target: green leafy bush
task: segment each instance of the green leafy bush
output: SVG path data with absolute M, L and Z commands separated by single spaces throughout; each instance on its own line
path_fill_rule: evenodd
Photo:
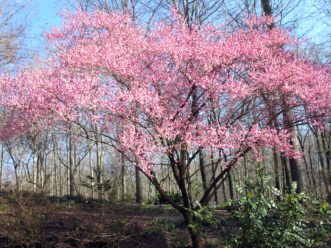
M 329 205 L 325 204 L 324 205 L 312 204 L 312 201 L 303 193 L 296 193 L 296 183 L 293 184 L 289 193 L 283 195 L 277 190 L 269 186 L 271 177 L 264 172 L 263 168 L 258 168 L 258 180 L 252 181 L 247 181 L 245 190 L 239 189 L 242 196 L 239 200 L 229 201 L 228 208 L 235 218 L 239 225 L 239 229 L 230 236 L 227 241 L 227 247 L 263 248 L 308 247 L 323 247 L 323 242 L 330 233 L 330 218 Z

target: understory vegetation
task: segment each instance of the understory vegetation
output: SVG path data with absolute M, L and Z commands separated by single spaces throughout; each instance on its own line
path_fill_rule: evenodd
M 190 247 L 190 238 L 183 219 L 172 206 L 167 204 L 158 196 L 155 200 L 153 205 L 137 205 L 133 203 L 93 199 L 80 196 L 66 196 L 60 197 L 22 192 L 18 195 L 10 192 L 0 192 L 0 247 L 9 247 L 117 247 Z M 195 227 L 202 233 L 203 247 L 249 248 L 316 247 L 328 247 L 331 243 L 331 213 L 330 202 L 312 199 L 303 193 L 297 193 L 295 182 L 284 195 L 270 185 L 270 177 L 263 167 L 257 167 L 258 181 L 246 178 L 244 187 L 237 187 L 240 194 L 238 199 L 225 202 L 221 208 L 210 206 L 197 208 L 194 213 L 198 220 Z M 174 193 L 167 193 L 180 204 L 181 200 L 179 195 Z
M 256 169 L 259 176 L 257 181 L 247 180 L 244 188 L 240 189 L 241 198 L 229 202 L 227 207 L 238 223 L 239 229 L 233 232 L 227 240 L 229 247 L 257 247 L 268 247 L 272 248 L 291 247 L 327 247 L 326 240 L 331 238 L 331 212 L 330 203 L 312 199 L 303 193 L 296 193 L 297 186 L 294 182 L 284 195 L 276 189 L 270 186 L 271 175 L 265 174 L 265 168 L 261 167 Z

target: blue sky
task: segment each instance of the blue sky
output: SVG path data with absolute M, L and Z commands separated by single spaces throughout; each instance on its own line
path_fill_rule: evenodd
M 60 14 L 63 10 L 64 6 L 69 7 L 65 0 L 31 0 L 27 11 L 31 14 L 28 19 L 28 28 L 27 28 L 29 40 L 28 46 L 29 44 L 30 49 L 35 50 L 43 51 L 45 47 L 45 42 L 42 37 L 42 34 L 45 32 L 50 31 L 51 27 L 57 26 L 61 25 L 61 19 Z M 296 33 L 296 35 L 300 35 L 305 34 L 306 39 L 317 42 L 322 41 L 324 37 L 325 31 L 331 29 L 323 23 L 323 18 L 314 18 L 315 23 L 311 23 L 311 20 L 305 23 L 302 23 Z M 314 8 L 313 4 L 315 0 L 306 0 L 306 7 L 303 15 L 309 14 Z
M 40 31 L 51 26 L 61 24 L 61 19 L 59 15 L 60 14 L 62 9 L 63 9 L 63 1 L 59 0 L 33 0 L 31 6 L 32 4 L 32 11 L 34 15 L 34 24 L 36 31 Z
M 42 37 L 43 33 L 51 30 L 52 27 L 61 25 L 61 19 L 60 14 L 64 7 L 64 0 L 31 0 L 31 3 L 29 7 L 28 12 L 29 12 L 27 33 L 29 40 L 29 44 L 30 48 L 34 49 L 38 49 L 39 47 L 44 45 L 44 41 Z

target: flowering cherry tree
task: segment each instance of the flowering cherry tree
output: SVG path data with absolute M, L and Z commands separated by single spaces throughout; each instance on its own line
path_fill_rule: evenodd
M 200 246 L 199 230 L 195 224 L 198 220 L 195 210 L 207 204 L 214 192 L 222 183 L 230 171 L 248 151 L 257 160 L 262 160 L 261 148 L 273 148 L 287 156 L 299 157 L 300 153 L 292 148 L 288 131 L 292 126 L 282 124 L 291 111 L 291 124 L 296 125 L 312 121 L 319 122 L 330 113 L 331 82 L 329 68 L 312 63 L 295 52 L 300 44 L 286 32 L 277 28 L 271 30 L 265 27 L 273 20 L 269 18 L 251 18 L 247 20 L 245 30 L 226 31 L 226 26 L 187 26 L 185 20 L 176 14 L 167 22 L 158 24 L 148 33 L 127 15 L 96 12 L 90 14 L 79 12 L 75 14 L 67 14 L 63 25 L 46 36 L 58 49 L 51 61 L 51 67 L 32 72 L 28 70 L 15 77 L 5 76 L 1 78 L 2 93 L 1 104 L 10 110 L 2 129 L 1 137 L 10 137 L 14 130 L 24 131 L 28 128 L 45 128 L 56 123 L 57 119 L 70 120 L 88 117 L 111 131 L 114 126 L 121 125 L 121 133 L 116 147 L 141 170 L 155 186 L 159 193 L 183 215 L 195 248 Z M 222 152 L 217 162 L 224 169 L 210 181 L 198 202 L 193 202 L 188 187 L 191 176 L 190 168 L 201 150 Z M 156 173 L 161 157 L 166 157 L 183 200 L 182 205 L 172 201 L 163 190 Z

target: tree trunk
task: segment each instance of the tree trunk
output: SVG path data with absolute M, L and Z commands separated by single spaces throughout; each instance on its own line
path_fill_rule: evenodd
M 289 143 L 294 151 L 298 151 L 299 149 L 298 148 L 296 132 L 293 126 L 292 115 L 290 111 L 287 106 L 286 102 L 284 100 L 283 103 L 283 111 L 284 111 L 283 115 L 284 121 L 284 125 L 288 130 L 290 133 L 290 139 Z M 291 178 L 292 182 L 296 182 L 297 184 L 296 192 L 299 193 L 303 191 L 304 187 L 302 175 L 301 166 L 298 160 L 292 157 L 290 157 L 289 159 L 288 157 L 291 174 Z
M 136 195 L 135 193 L 136 198 L 136 202 L 137 204 L 141 204 L 143 203 L 142 186 L 141 175 L 139 170 L 136 166 L 135 168 L 135 177 L 136 191 Z
M 215 180 L 216 177 L 216 173 L 217 167 L 214 162 L 214 153 L 211 149 L 211 155 L 210 155 L 212 171 L 212 180 Z M 216 185 L 214 188 L 214 200 L 217 207 L 219 204 L 219 200 L 218 193 Z M 203 191 L 205 191 L 207 187 L 203 189 L 205 190 Z M 223 185 L 224 187 L 224 184 Z
M 14 165 L 15 181 L 15 191 L 17 195 L 20 193 L 20 185 L 18 171 L 18 165 Z
M 283 180 L 284 182 L 283 187 L 283 191 L 285 192 L 289 192 L 291 188 L 291 182 L 290 171 L 288 166 L 288 162 L 287 158 L 282 155 L 281 154 L 281 158 L 283 170 Z
M 234 198 L 234 193 L 233 186 L 232 173 L 230 172 L 228 176 L 228 184 L 229 188 L 230 198 L 232 201 Z
M 89 165 L 90 179 L 90 190 L 91 198 L 93 198 L 94 194 L 94 172 L 92 164 L 92 150 L 90 145 L 89 154 L 88 161 Z
M 62 197 L 63 195 L 63 186 L 65 185 L 63 185 L 62 166 L 60 162 L 59 165 L 59 196 Z
M 312 183 L 311 176 L 309 170 L 309 165 L 307 160 L 306 143 L 306 138 L 307 138 L 309 133 L 308 132 L 306 133 L 304 139 L 301 134 L 300 136 L 300 132 L 298 129 L 298 139 L 300 146 L 300 148 L 303 154 L 303 160 L 305 167 L 306 176 L 308 184 L 307 186 L 306 184 L 306 189 L 310 192 L 312 192 Z M 309 144 L 308 145 L 309 147 Z
M 35 155 L 33 155 L 32 162 L 33 160 L 33 165 L 32 163 L 33 169 L 32 167 L 33 171 L 33 192 L 35 193 L 37 190 L 37 171 L 36 166 Z
M 201 246 L 201 237 L 199 232 L 197 228 L 197 223 L 195 223 L 194 217 L 192 213 L 186 210 L 184 211 L 182 211 L 183 216 L 188 230 L 190 234 L 192 245 L 193 248 L 200 248 Z
M 302 172 L 297 160 L 293 158 L 289 158 L 290 167 L 292 179 L 292 182 L 296 182 L 297 184 L 296 192 L 299 193 L 300 193 L 303 191 L 304 187 L 302 175 Z
M 201 149 L 199 152 L 199 164 L 201 177 L 203 189 L 205 191 L 207 187 L 206 173 L 205 170 L 204 157 L 203 152 Z
M 3 161 L 4 157 L 4 148 L 2 144 L 1 145 L 0 163 L 0 192 L 2 189 L 2 185 L 3 169 L 3 165 L 4 159 Z
M 69 195 L 71 196 L 75 195 L 75 190 L 74 177 L 74 173 L 72 169 L 70 169 L 69 172 Z
M 96 164 L 97 162 L 96 169 L 96 181 L 98 189 L 98 198 L 99 200 L 103 199 L 103 179 L 102 172 L 103 174 L 102 167 L 102 146 L 100 152 L 99 142 L 99 138 L 97 134 L 96 135 L 96 142 L 95 140 L 96 148 Z
M 321 140 L 321 136 L 320 132 L 317 131 L 315 134 L 316 142 L 317 153 L 318 153 L 320 163 L 322 172 L 323 179 L 325 186 L 326 193 L 329 195 L 330 193 L 330 188 L 329 190 L 330 184 L 328 178 L 327 167 L 325 153 L 326 152 L 322 151 L 322 147 L 323 145 Z
M 53 175 L 54 179 L 52 180 L 54 180 L 53 185 L 54 189 L 54 193 L 57 197 L 58 195 L 58 187 L 57 183 L 58 185 L 57 178 L 58 177 L 57 170 L 57 166 L 56 162 L 55 151 L 53 151 L 53 158 L 52 156 L 53 160 L 54 172 L 54 177 Z
M 126 200 L 126 190 L 127 192 L 126 185 L 126 167 L 125 163 L 124 156 L 125 155 L 121 154 L 121 200 L 124 201 Z
M 316 182 L 314 174 L 313 161 L 312 156 L 311 145 L 309 144 L 308 148 L 309 162 L 310 166 L 310 170 L 312 182 L 313 189 L 317 197 L 318 192 L 317 194 L 317 191 Z
M 40 163 L 39 159 L 40 161 L 39 151 L 37 151 L 36 169 L 36 182 L 38 192 L 40 189 L 40 182 L 41 172 Z
M 71 127 L 69 127 L 68 140 L 68 157 L 69 169 L 68 173 L 69 181 L 69 195 L 72 196 L 73 196 L 75 192 L 74 191 L 75 186 L 74 181 L 74 170 L 72 150 L 73 149 L 72 144 L 72 140 Z
M 330 147 L 327 142 L 325 135 L 325 133 L 323 133 L 321 134 L 322 144 L 323 150 L 325 154 L 326 160 L 327 169 L 328 173 L 329 180 L 331 183 L 331 154 Z
M 309 167 L 308 162 L 306 156 L 306 154 L 303 154 L 304 158 L 305 169 L 306 171 L 306 175 L 308 182 L 308 186 L 310 193 L 312 189 L 313 188 L 312 184 L 311 175 L 309 171 Z
M 275 188 L 279 190 L 280 192 L 281 190 L 280 179 L 279 166 L 279 162 L 277 153 L 275 148 L 272 149 L 273 157 L 274 166 L 275 180 Z

